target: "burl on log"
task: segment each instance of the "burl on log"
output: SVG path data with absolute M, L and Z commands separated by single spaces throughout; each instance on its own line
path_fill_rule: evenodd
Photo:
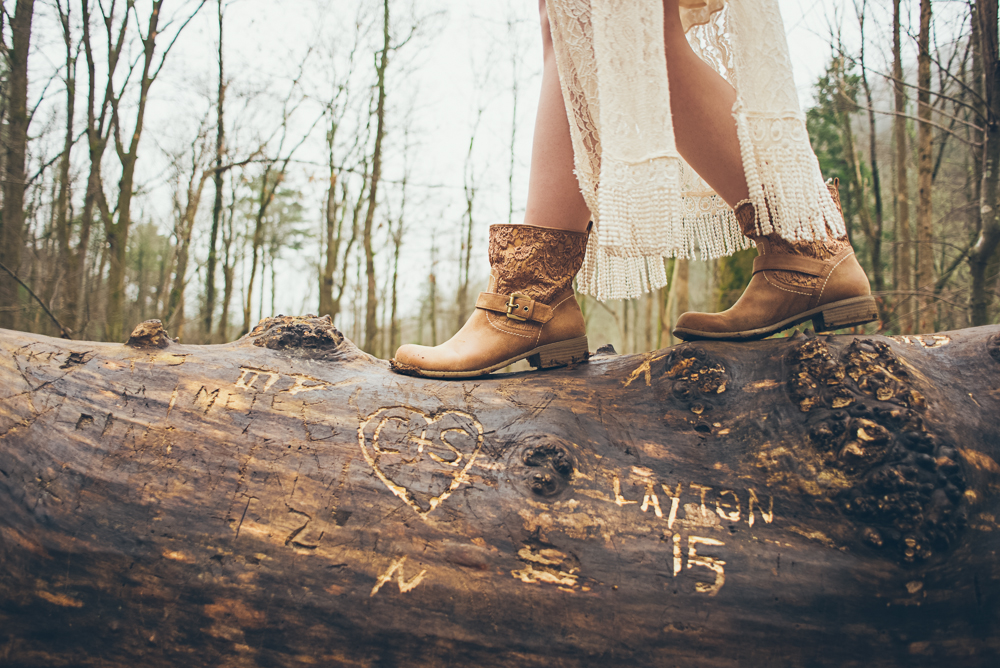
M 157 322 L 142 324 L 127 345 L 71 342 L 7 331 L 0 334 L 0 664 L 15 666 L 826 666 L 997 666 L 1000 646 L 1000 327 L 909 337 L 806 336 L 744 344 L 694 343 L 643 355 L 599 354 L 576 368 L 445 382 L 393 375 L 384 362 L 363 354 L 323 318 L 276 318 L 234 344 L 201 347 L 171 343 Z

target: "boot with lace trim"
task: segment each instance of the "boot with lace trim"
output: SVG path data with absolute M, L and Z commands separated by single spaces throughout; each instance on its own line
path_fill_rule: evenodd
M 682 340 L 753 340 L 763 338 L 812 319 L 816 331 L 831 331 L 855 326 L 877 320 L 879 316 L 875 300 L 871 295 L 869 282 L 848 239 L 834 239 L 831 234 L 827 239 L 808 242 L 794 242 L 783 239 L 776 232 L 762 237 L 756 235 L 756 209 L 748 199 L 736 206 L 735 215 L 744 234 L 755 242 L 759 255 L 754 261 L 752 279 L 740 299 L 728 310 L 715 314 L 691 312 L 682 314 L 675 323 L 673 334 Z M 828 186 L 838 209 L 842 211 L 836 182 Z
M 480 293 L 472 316 L 451 339 L 435 347 L 408 344 L 400 347 L 390 362 L 392 370 L 403 374 L 436 378 L 464 378 L 484 375 L 524 359 L 537 369 L 568 365 L 586 360 L 589 356 L 584 319 L 572 287 L 572 281 L 582 264 L 589 234 L 527 225 L 503 225 L 490 226 L 489 259 L 492 268 L 487 291 Z

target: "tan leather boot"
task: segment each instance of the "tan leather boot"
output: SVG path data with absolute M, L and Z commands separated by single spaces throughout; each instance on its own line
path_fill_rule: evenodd
M 565 365 L 586 360 L 589 355 L 584 320 L 572 287 L 572 280 L 582 265 L 588 237 L 588 232 L 575 232 L 524 225 L 492 225 L 490 229 L 489 258 L 492 269 L 488 289 L 479 295 L 474 313 L 458 333 L 445 343 L 432 347 L 409 344 L 401 346 L 390 363 L 392 369 L 403 374 L 441 378 L 463 378 L 484 375 L 525 358 L 538 369 Z
M 691 312 L 681 315 L 675 323 L 674 335 L 681 339 L 752 340 L 762 338 L 812 319 L 816 331 L 831 331 L 877 320 L 879 316 L 866 274 L 860 265 L 848 240 L 830 238 L 813 242 L 790 242 L 773 233 L 765 236 L 755 236 L 756 214 L 753 204 L 748 201 L 738 206 L 735 213 L 744 234 L 755 241 L 759 255 L 754 261 L 752 279 L 740 299 L 728 310 L 715 314 Z M 841 206 L 836 182 L 828 186 L 839 211 Z

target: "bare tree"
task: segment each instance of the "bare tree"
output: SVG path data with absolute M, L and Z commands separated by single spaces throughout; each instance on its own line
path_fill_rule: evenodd
M 222 239 L 222 256 L 223 290 L 221 314 L 218 322 L 216 339 L 223 342 L 228 340 L 229 314 L 234 287 L 235 271 L 236 267 L 242 259 L 242 244 L 237 245 L 237 237 L 238 233 L 235 226 L 235 214 L 237 203 L 237 179 L 230 179 L 231 196 L 229 206 L 225 216 L 221 235 Z
M 182 303 L 187 283 L 187 268 L 189 259 L 192 234 L 205 183 L 208 177 L 219 170 L 207 170 L 205 164 L 207 152 L 206 142 L 207 138 L 206 128 L 203 123 L 190 147 L 187 181 L 182 194 L 180 185 L 182 169 L 179 159 L 176 165 L 178 185 L 176 192 L 174 236 L 176 240 L 173 267 L 173 278 L 163 320 L 174 332 L 180 324 L 174 320 Z
M 372 156 L 372 167 L 368 192 L 368 202 L 363 231 L 363 244 L 365 255 L 367 286 L 364 344 L 363 349 L 367 352 L 374 352 L 377 333 L 377 287 L 374 262 L 373 232 L 378 190 L 382 169 L 382 147 L 385 134 L 386 74 L 389 53 L 391 46 L 389 0 L 383 0 L 383 43 L 376 60 L 377 94 L 375 141 Z
M 917 268 L 916 283 L 919 295 L 919 312 L 917 331 L 928 332 L 933 330 L 936 310 L 932 291 L 935 274 L 933 247 L 932 192 L 932 142 L 933 136 L 931 94 L 931 64 L 930 41 L 932 11 L 930 0 L 920 0 L 920 29 L 918 37 L 918 103 L 917 114 L 920 121 L 918 125 L 918 166 L 917 247 Z
M 160 34 L 160 23 L 163 0 L 153 0 L 144 32 L 139 28 L 139 39 L 142 46 L 141 69 L 131 135 L 127 140 L 123 136 L 122 101 L 128 87 L 128 78 L 119 90 L 115 90 L 113 76 L 118 64 L 120 48 L 109 47 L 109 56 L 113 55 L 113 62 L 109 58 L 108 96 L 111 112 L 111 128 L 115 150 L 121 169 L 116 206 L 112 212 L 103 193 L 99 193 L 98 204 L 101 210 L 109 258 L 108 299 L 105 320 L 105 335 L 109 340 L 118 340 L 122 337 L 125 294 L 125 269 L 128 234 L 132 222 L 131 211 L 135 189 L 134 181 L 140 140 L 142 135 L 150 88 L 160 74 L 169 54 L 183 30 L 208 0 L 201 0 L 183 20 L 156 62 L 157 39 Z M 111 1 L 108 13 L 101 5 L 102 17 L 107 27 L 109 46 L 111 45 L 111 32 L 115 17 L 115 0 Z M 130 15 L 138 11 L 133 3 L 129 1 L 122 16 L 120 38 L 124 38 Z
M 871 176 L 871 185 L 870 189 L 874 202 L 874 217 L 867 213 L 868 223 L 870 227 L 869 236 L 873 289 L 880 294 L 885 287 L 882 253 L 883 208 L 877 146 L 876 114 L 865 59 L 866 51 L 865 27 L 867 0 L 855 0 L 855 9 L 861 36 L 859 51 L 860 76 L 867 108 L 869 143 L 869 165 Z M 861 181 L 864 195 L 869 190 L 866 179 Z M 868 198 L 864 197 L 866 211 Z
M 892 79 L 895 115 L 893 121 L 895 148 L 895 224 L 897 241 L 895 248 L 895 289 L 900 293 L 897 302 L 900 330 L 905 333 L 915 332 L 912 272 L 912 255 L 909 207 L 908 170 L 908 147 L 906 125 L 906 95 L 901 54 L 900 0 L 893 0 L 893 71 Z
M 72 148 L 76 141 L 74 125 L 75 118 L 76 86 L 76 68 L 80 45 L 74 42 L 71 26 L 71 6 L 68 1 L 64 10 L 62 0 L 56 0 L 56 4 L 65 48 L 65 73 L 66 113 L 64 142 L 58 165 L 58 192 L 54 214 L 58 249 L 58 263 L 49 283 L 49 299 L 57 290 L 62 279 L 66 277 L 66 269 L 70 267 L 72 252 L 70 244 L 71 237 L 70 202 L 71 177 L 70 170 Z M 70 274 L 69 279 L 70 284 L 80 278 Z M 72 284 L 69 292 L 73 292 Z
M 266 219 L 269 209 L 274 201 L 277 190 L 286 179 L 289 165 L 297 151 L 308 139 L 321 117 L 317 117 L 309 129 L 300 137 L 298 142 L 286 150 L 284 147 L 289 140 L 289 120 L 299 104 L 290 105 L 286 102 L 281 125 L 281 137 L 276 153 L 277 157 L 263 160 L 264 169 L 259 181 L 254 218 L 254 228 L 251 240 L 251 271 L 246 290 L 243 314 L 243 334 L 250 332 L 252 302 L 257 272 L 261 259 L 261 253 L 266 241 Z M 262 293 L 261 300 L 262 307 L 264 302 Z M 305 59 L 302 64 L 303 69 L 306 63 Z
M 367 164 L 367 156 L 356 156 L 367 148 L 371 128 L 370 99 L 367 103 L 363 130 L 349 133 L 353 138 L 353 143 L 341 147 L 342 128 L 352 105 L 350 80 L 355 67 L 355 60 L 363 34 L 361 19 L 355 22 L 352 48 L 346 53 L 346 64 L 342 69 L 337 61 L 339 54 L 335 51 L 330 54 L 329 70 L 333 73 L 332 90 L 325 104 L 327 156 L 329 179 L 323 211 L 322 248 L 323 254 L 319 276 L 319 313 L 335 319 L 340 312 L 340 296 L 343 292 L 346 267 L 352 247 L 357 235 L 357 207 L 354 207 L 349 241 L 345 224 L 349 209 L 351 171 L 357 171 L 357 166 L 347 167 L 351 160 Z M 363 193 L 366 187 L 363 168 L 360 189 Z M 339 272 L 343 276 L 338 288 L 337 278 Z M 342 148 L 342 155 L 338 154 L 338 148 Z
M 969 255 L 969 262 L 972 278 L 970 301 L 972 325 L 983 325 L 989 323 L 988 310 L 995 296 L 988 286 L 996 284 L 999 264 L 998 249 L 1000 245 L 1000 53 L 998 49 L 998 0 L 979 0 L 973 3 L 973 19 L 974 51 L 981 79 L 976 84 L 983 122 L 982 141 L 981 184 L 979 190 L 979 234 L 974 246 Z
M 219 37 L 217 54 L 218 78 L 216 109 L 215 169 L 213 174 L 214 196 L 208 254 L 206 269 L 206 290 L 202 318 L 202 327 L 207 337 L 211 338 L 212 325 L 216 296 L 215 273 L 217 261 L 216 247 L 223 213 L 223 184 L 225 173 L 223 162 L 226 150 L 224 114 L 226 86 L 224 63 L 223 39 L 224 33 L 224 0 L 217 0 L 217 21 Z
M 399 213 L 394 226 L 390 224 L 390 241 L 392 245 L 392 256 L 390 294 L 390 310 L 388 328 L 389 332 L 387 354 L 392 355 L 400 344 L 400 325 L 398 315 L 398 290 L 399 264 L 402 244 L 406 226 L 406 208 L 408 191 L 407 187 L 410 175 L 410 165 L 408 160 L 410 152 L 409 139 L 409 131 L 404 133 L 403 176 L 400 185 L 400 206 Z
M 17 272 L 20 264 L 25 221 L 24 206 L 24 193 L 26 181 L 25 169 L 28 133 L 30 118 L 27 103 L 28 81 L 28 64 L 34 12 L 34 0 L 17 0 L 14 15 L 10 17 L 11 39 L 10 48 L 5 48 L 8 74 L 5 95 L 7 123 L 3 160 L 2 184 L 3 206 L 0 223 L 0 263 L 12 272 Z M 5 276 L 0 279 L 0 327 L 13 328 L 16 319 L 17 286 Z
M 480 103 L 477 109 L 467 149 L 463 174 L 463 192 L 465 200 L 465 209 L 459 231 L 458 285 L 456 296 L 456 330 L 461 328 L 467 319 L 468 309 L 468 296 L 474 224 L 474 206 L 478 188 L 474 166 L 474 149 L 476 137 L 485 108 L 485 104 Z

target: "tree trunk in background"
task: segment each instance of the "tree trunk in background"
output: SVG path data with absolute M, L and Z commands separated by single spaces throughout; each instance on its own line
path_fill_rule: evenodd
M 362 184 L 352 210 L 351 234 L 343 253 L 343 260 L 340 264 L 341 268 L 341 274 L 336 297 L 334 298 L 331 319 L 335 320 L 342 310 L 342 299 L 348 284 L 349 257 L 358 237 L 361 212 L 364 204 L 368 180 L 367 167 L 367 162 L 362 170 Z M 346 203 L 346 189 L 344 196 Z
M 78 665 L 99 656 L 101 666 L 433 666 L 502 667 L 943 666 L 992 668 L 1000 662 L 1000 519 L 999 326 L 915 337 L 803 336 L 748 343 L 698 342 L 636 356 L 601 355 L 573 368 L 448 382 L 399 376 L 349 343 L 325 318 L 269 318 L 235 345 L 174 345 L 156 322 L 140 324 L 126 346 L 0 333 L 0 656 L 5 665 L 30 667 Z
M 215 172 L 213 178 L 215 188 L 206 272 L 206 289 L 202 325 L 207 340 L 211 341 L 216 296 L 215 273 L 217 262 L 217 241 L 223 213 L 223 184 L 224 180 L 223 161 L 226 149 L 225 142 L 224 109 L 226 85 L 224 75 L 223 40 L 224 17 L 223 12 L 223 0 L 217 0 L 217 19 L 219 35 L 218 52 L 218 85 L 216 107 L 217 112 Z
M 383 0 L 383 42 L 376 70 L 378 95 L 376 113 L 376 133 L 372 159 L 372 166 L 368 205 L 364 224 L 363 241 L 365 256 L 367 284 L 364 337 L 364 350 L 370 353 L 374 351 L 378 332 L 377 319 L 377 287 L 374 262 L 373 233 L 375 212 L 377 204 L 377 192 L 381 176 L 382 160 L 382 144 L 385 133 L 385 108 L 386 88 L 385 77 L 390 44 L 389 0 Z
M 187 268 L 194 225 L 204 186 L 209 176 L 208 172 L 199 175 L 197 161 L 193 161 L 191 178 L 187 189 L 185 206 L 176 230 L 177 241 L 176 254 L 177 259 L 164 319 L 168 326 L 175 330 L 180 306 L 183 302 L 187 281 Z
M 233 198 L 230 203 L 223 233 L 223 261 L 222 265 L 224 284 L 221 315 L 218 323 L 217 340 L 221 342 L 228 342 L 229 312 L 234 289 L 235 269 L 240 255 L 234 247 L 236 234 L 234 229 L 236 201 L 235 186 L 234 187 Z
M 900 8 L 901 0 L 893 0 L 893 48 L 894 106 L 896 114 L 893 120 L 895 148 L 896 189 L 895 196 L 896 222 L 896 247 L 895 255 L 896 283 L 895 288 L 899 294 L 896 308 L 899 315 L 899 330 L 904 333 L 911 333 L 915 331 L 915 301 L 913 297 L 911 232 L 909 212 L 908 167 L 909 153 L 906 128 L 906 92 L 901 57 L 900 24 Z
M 669 334 L 668 339 L 672 345 L 677 342 L 672 334 L 674 319 L 684 313 L 690 310 L 689 293 L 689 260 L 681 258 L 674 258 L 666 303 L 664 309 L 664 327 Z
M 52 291 L 53 295 L 59 288 L 59 284 L 65 285 L 64 293 L 73 294 L 77 289 L 73 284 L 83 278 L 76 273 L 71 273 L 73 250 L 70 245 L 72 230 L 72 222 L 69 215 L 71 178 L 70 169 L 72 148 L 75 140 L 74 133 L 76 86 L 76 67 L 78 51 L 74 48 L 71 24 L 71 6 L 68 2 L 64 12 L 61 2 L 56 2 L 65 47 L 66 123 L 62 154 L 58 164 L 58 192 L 55 209 L 55 223 L 58 248 L 57 268 L 52 273 Z M 72 319 L 74 308 L 63 308 L 61 318 L 67 320 Z
M 69 269 L 69 276 L 78 276 L 79 280 L 70 285 L 70 295 L 67 309 L 71 314 L 69 327 L 82 332 L 85 323 L 90 317 L 94 296 L 92 288 L 85 291 L 84 286 L 93 287 L 93 282 L 102 280 L 107 247 L 106 242 L 101 248 L 100 273 L 87 272 L 87 263 L 95 215 L 95 211 L 99 211 L 103 219 L 107 206 L 104 200 L 102 172 L 103 157 L 109 141 L 107 119 L 112 91 L 109 80 L 98 112 L 97 68 L 91 29 L 91 8 L 89 0 L 83 0 L 81 4 L 82 24 L 82 41 L 87 65 L 88 85 L 87 113 L 88 171 L 87 183 L 80 221 L 80 238 Z M 116 68 L 123 43 L 127 19 L 127 15 L 116 44 L 109 43 L 108 68 L 113 75 Z
M 463 191 L 466 205 L 462 224 L 459 229 L 459 236 L 460 252 L 458 266 L 458 286 L 456 292 L 456 313 L 455 330 L 459 331 L 468 318 L 469 300 L 468 290 L 470 281 L 471 254 L 473 239 L 474 217 L 474 204 L 477 191 L 473 169 L 473 151 L 476 137 L 482 116 L 485 109 L 481 104 L 477 111 L 477 117 L 470 138 L 465 159 Z M 509 213 L 509 220 L 512 216 L 512 208 Z
M 980 234 L 969 258 L 972 287 L 970 299 L 971 321 L 974 325 L 989 323 L 989 309 L 994 300 L 993 288 L 997 281 L 996 272 L 998 247 L 1000 247 L 1000 53 L 998 49 L 998 0 L 988 0 L 975 3 L 973 16 L 976 38 L 975 48 L 983 78 L 980 90 L 984 101 L 984 112 L 989 121 L 982 136 L 983 142 L 982 177 L 979 206 L 980 224 Z
M 931 124 L 931 68 L 930 37 L 932 12 L 930 0 L 920 0 L 920 20 L 918 68 L 918 159 L 917 254 L 917 265 L 916 282 L 919 306 L 917 332 L 933 331 L 936 315 L 936 303 L 933 292 L 935 280 L 932 207 L 932 150 L 933 128 Z
M 438 319 L 437 306 L 437 283 L 436 278 L 437 256 L 436 234 L 432 230 L 431 239 L 431 256 L 430 271 L 428 276 L 429 296 L 429 304 L 428 313 L 431 335 L 431 346 L 436 346 L 438 342 L 437 319 Z
M 864 32 L 865 28 L 864 11 L 867 4 L 863 3 L 859 19 L 861 36 L 859 59 L 862 83 L 866 101 L 869 133 L 869 163 L 871 171 L 871 187 L 874 203 L 874 219 L 870 221 L 871 227 L 869 242 L 872 268 L 872 290 L 880 296 L 885 287 L 884 272 L 884 263 L 882 257 L 883 209 L 879 166 L 878 165 L 877 147 L 876 112 L 865 62 L 865 47 Z M 867 198 L 865 196 L 863 208 L 867 210 Z M 866 188 L 862 187 L 861 193 L 865 193 Z
M 884 285 L 884 275 L 881 254 L 881 229 L 873 219 L 869 202 L 870 198 L 863 171 L 863 165 L 856 143 L 853 126 L 854 115 L 859 112 L 854 91 L 848 92 L 848 82 L 844 80 L 845 68 L 842 62 L 838 70 L 838 79 L 834 94 L 840 96 L 835 106 L 840 128 L 840 137 L 843 144 L 843 158 L 850 170 L 850 178 L 844 185 L 851 199 L 855 203 L 861 230 L 868 247 L 873 286 Z M 844 217 L 849 236 L 852 231 L 851 219 Z
M 337 233 L 337 206 L 336 197 L 337 177 L 332 164 L 326 202 L 324 209 L 324 224 L 323 235 L 324 257 L 319 283 L 319 315 L 328 315 L 335 318 L 333 298 L 334 278 L 337 266 L 339 239 Z
M 740 297 L 752 278 L 753 268 L 753 262 L 757 254 L 755 249 L 750 248 L 719 258 L 715 262 L 715 279 L 716 290 L 715 311 L 720 312 L 731 307 Z
M 343 245 L 344 223 L 347 209 L 348 181 L 340 183 L 335 157 L 336 140 L 339 123 L 333 103 L 327 108 L 331 116 L 330 126 L 327 135 L 329 183 L 324 211 L 323 247 L 325 252 L 319 278 L 319 315 L 328 315 L 335 321 L 339 311 L 339 297 L 334 299 L 335 278 L 340 260 L 341 245 Z M 343 262 L 346 267 L 350 250 L 350 245 L 345 249 Z M 342 196 L 338 203 L 337 186 L 341 186 Z M 357 215 L 355 215 L 354 232 L 357 228 Z
M 251 244 L 251 253 L 250 276 L 247 283 L 243 313 L 243 327 L 241 331 L 241 336 L 249 332 L 252 318 L 252 301 L 257 273 L 261 260 L 261 252 L 265 239 L 266 214 L 277 186 L 272 190 L 269 186 L 273 165 L 273 161 L 266 165 L 265 170 L 261 178 L 261 187 L 258 198 L 257 209 L 254 220 L 254 229 Z M 264 296 L 262 287 L 261 306 L 264 302 Z M 281 181 L 279 176 L 274 176 L 276 183 Z M 261 282 L 263 286 L 263 276 Z
M 11 271 L 16 273 L 19 269 L 24 232 L 24 195 L 26 179 L 25 173 L 29 112 L 27 107 L 28 67 L 34 4 L 34 0 L 17 0 L 14 15 L 10 17 L 11 47 L 6 55 L 9 68 L 7 75 L 7 121 L 2 179 L 3 208 L 0 217 L 0 261 Z M 13 328 L 18 320 L 18 285 L 4 272 L 0 277 L 0 328 Z
M 134 194 L 134 180 L 140 140 L 142 133 L 149 90 L 158 72 L 153 70 L 153 64 L 162 0 L 152 2 L 148 23 L 143 41 L 143 63 L 133 129 L 127 148 L 121 137 L 119 99 L 112 97 L 112 124 L 114 131 L 116 152 L 122 168 L 114 223 L 108 217 L 105 222 L 109 251 L 108 302 L 106 313 L 106 339 L 116 341 L 123 338 L 127 242 L 131 226 L 131 207 Z
M 391 236 L 393 257 L 390 293 L 390 312 L 387 357 L 393 356 L 400 343 L 400 326 L 398 310 L 398 290 L 399 264 L 404 233 L 407 197 L 407 186 L 409 179 L 409 167 L 404 165 L 404 174 L 401 184 L 401 194 L 400 211 L 396 227 Z

